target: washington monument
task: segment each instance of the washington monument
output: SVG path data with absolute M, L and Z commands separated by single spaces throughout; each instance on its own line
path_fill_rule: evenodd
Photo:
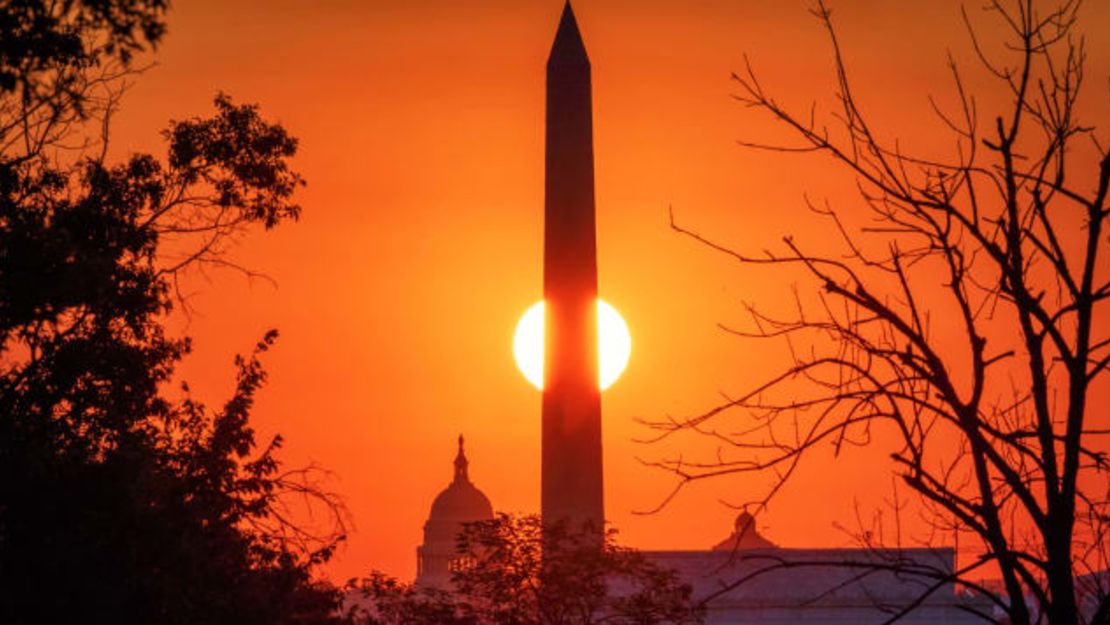
M 546 125 L 545 232 L 544 246 L 545 354 L 542 417 L 542 465 L 541 512 L 546 522 L 566 521 L 578 525 L 589 522 L 598 530 L 604 521 L 600 391 L 598 382 L 597 279 L 590 63 L 569 1 L 564 9 L 547 63 Z

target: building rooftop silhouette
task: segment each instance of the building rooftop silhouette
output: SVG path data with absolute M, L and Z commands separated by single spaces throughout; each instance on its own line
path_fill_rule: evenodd
M 734 525 L 734 532 L 727 538 L 714 546 L 711 550 L 718 551 L 732 551 L 748 549 L 756 549 L 773 548 L 777 546 L 761 535 L 756 528 L 754 516 L 745 511 L 739 514 Z
M 777 546 L 757 531 L 755 516 L 743 511 L 736 519 L 732 534 L 716 545 L 698 550 L 644 550 L 641 555 L 659 566 L 675 571 L 683 581 L 691 585 L 695 599 L 706 600 L 706 625 L 758 625 L 765 622 L 852 625 L 883 622 L 890 610 L 913 604 L 918 608 L 900 621 L 912 625 L 964 625 L 979 621 L 966 609 L 989 610 L 989 606 L 958 593 L 951 583 L 922 596 L 921 584 L 882 567 L 896 561 L 947 572 L 955 568 L 955 551 L 952 547 L 898 548 L 794 548 Z M 424 530 L 424 543 L 417 548 L 417 586 L 451 590 L 451 573 L 458 567 L 471 565 L 458 552 L 458 538 L 464 523 L 494 518 L 491 502 L 468 478 L 468 462 L 460 435 L 452 483 L 435 497 Z M 878 565 L 877 571 L 861 573 L 863 567 Z

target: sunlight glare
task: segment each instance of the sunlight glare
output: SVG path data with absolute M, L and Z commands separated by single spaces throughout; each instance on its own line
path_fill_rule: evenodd
M 627 325 L 618 311 L 604 300 L 598 299 L 598 322 L 599 382 L 601 391 L 609 388 L 620 376 L 626 367 L 631 353 L 631 338 Z M 516 327 L 513 342 L 513 354 L 518 367 L 526 379 L 538 389 L 543 389 L 544 343 L 544 303 L 542 299 L 529 308 L 521 317 Z

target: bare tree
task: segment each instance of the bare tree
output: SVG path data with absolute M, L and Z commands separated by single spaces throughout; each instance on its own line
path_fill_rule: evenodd
M 823 120 L 816 107 L 795 113 L 769 94 L 748 61 L 734 79 L 740 103 L 773 118 L 797 140 L 794 144 L 741 143 L 746 147 L 774 152 L 810 152 L 830 156 L 857 183 L 870 223 L 855 226 L 844 211 L 807 200 L 807 206 L 839 232 L 845 253 L 826 255 L 788 236 L 779 251 L 752 254 L 725 246 L 671 221 L 675 229 L 743 264 L 800 268 L 808 277 L 789 319 L 767 314 L 750 305 L 751 329 L 730 331 L 746 337 L 786 342 L 791 364 L 746 393 L 692 417 L 651 423 L 661 438 L 691 430 L 710 435 L 739 453 L 700 461 L 668 460 L 654 463 L 678 475 L 677 490 L 694 481 L 727 474 L 758 472 L 774 476 L 773 487 L 755 505 L 764 506 L 817 445 L 888 444 L 898 477 L 918 498 L 934 528 L 966 536 L 979 549 L 952 571 L 912 569 L 906 573 L 966 587 L 994 604 L 980 616 L 1003 623 L 1110 623 L 1107 525 L 1110 502 L 1105 438 L 1110 432 L 1089 404 L 1092 387 L 1105 381 L 1110 359 L 1105 305 L 1110 295 L 1106 230 L 1110 160 L 1093 127 L 1080 122 L 1077 103 L 1084 82 L 1085 40 L 1076 34 L 1080 1 L 1066 0 L 1049 9 L 1029 0 L 990 0 L 985 8 L 1007 32 L 1004 53 L 992 54 L 965 11 L 962 15 L 979 60 L 1009 102 L 982 127 L 976 102 L 951 55 L 948 62 L 954 83 L 955 115 L 929 99 L 956 144 L 949 160 L 915 156 L 897 141 L 886 142 L 860 110 L 828 7 L 820 0 L 813 11 L 830 40 L 837 81 L 836 108 Z M 955 348 L 935 336 L 939 323 L 963 336 Z

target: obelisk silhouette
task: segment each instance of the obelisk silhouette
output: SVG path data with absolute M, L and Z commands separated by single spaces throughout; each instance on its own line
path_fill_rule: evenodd
M 542 465 L 541 510 L 545 523 L 564 521 L 578 527 L 587 522 L 599 530 L 604 522 L 600 395 L 598 376 L 597 317 L 597 279 L 590 63 L 569 0 L 564 9 L 547 63 L 544 276 L 545 320 L 545 354 L 542 417 Z

